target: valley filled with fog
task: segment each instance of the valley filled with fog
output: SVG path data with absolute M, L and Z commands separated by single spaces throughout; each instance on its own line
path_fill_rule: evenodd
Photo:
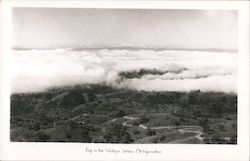
M 142 49 L 138 50 L 104 49 L 79 50 L 69 49 L 39 50 L 13 50 L 11 109 L 11 141 L 20 142 L 77 142 L 100 143 L 158 143 L 207 144 L 237 144 L 237 53 L 229 52 L 178 50 L 148 50 Z
M 42 92 L 54 88 L 58 88 L 66 86 L 72 86 L 84 84 L 104 84 L 119 88 L 128 88 L 133 90 L 156 91 L 175 91 L 186 92 L 194 90 L 221 92 L 232 93 L 237 93 L 237 56 L 236 52 L 228 52 L 189 50 L 147 50 L 143 49 L 139 50 L 114 49 L 78 50 L 66 48 L 64 49 L 36 50 L 13 50 L 12 59 L 12 93 Z

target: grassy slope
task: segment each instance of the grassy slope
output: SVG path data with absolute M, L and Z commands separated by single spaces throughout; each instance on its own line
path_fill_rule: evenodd
M 124 143 L 128 142 L 141 143 L 201 143 L 195 137 L 196 133 L 189 133 L 181 134 L 176 131 L 161 130 L 157 130 L 152 134 L 136 126 L 130 127 L 123 127 L 122 124 L 125 120 L 121 117 L 128 115 L 139 116 L 139 120 L 127 122 L 131 124 L 143 124 L 147 126 L 174 126 L 195 125 L 204 127 L 205 143 L 236 143 L 237 116 L 237 105 L 236 107 L 237 96 L 232 94 L 194 91 L 189 93 L 171 92 L 154 92 L 136 91 L 125 89 L 116 89 L 109 86 L 101 85 L 90 85 L 86 86 L 80 86 L 57 89 L 42 93 L 22 94 L 11 95 L 11 141 L 56 141 L 91 142 L 111 142 Z M 230 142 L 222 139 L 226 137 L 230 137 Z M 113 132 L 114 128 L 118 129 Z

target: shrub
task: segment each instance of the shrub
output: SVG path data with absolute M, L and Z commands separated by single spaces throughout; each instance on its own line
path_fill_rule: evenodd
M 147 128 L 145 135 L 147 136 L 151 136 L 156 135 L 156 131 L 149 128 L 148 130 Z
M 35 136 L 35 141 L 40 142 L 45 142 L 49 140 L 50 139 L 49 135 L 48 135 L 43 132 L 38 132 Z

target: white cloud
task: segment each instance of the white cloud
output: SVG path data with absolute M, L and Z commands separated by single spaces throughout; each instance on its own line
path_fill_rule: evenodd
M 187 91 L 199 89 L 203 91 L 237 92 L 237 86 L 236 78 L 237 72 L 237 54 L 233 53 L 206 52 L 198 51 L 167 51 L 139 50 L 101 50 L 77 51 L 66 49 L 59 49 L 55 50 L 19 50 L 13 51 L 12 78 L 12 93 L 29 92 L 33 92 L 44 91 L 50 88 L 89 83 L 106 83 L 111 84 L 117 87 L 126 87 L 139 90 L 168 91 Z M 152 69 L 156 69 L 162 71 L 170 71 L 162 75 L 157 75 L 147 74 L 140 78 L 126 79 L 118 85 L 117 80 L 121 71 L 129 71 L 143 69 L 141 68 Z
M 214 75 L 204 78 L 192 79 L 176 79 L 170 80 L 162 79 L 161 75 L 157 78 L 153 79 L 147 79 L 144 77 L 140 79 L 134 78 L 136 79 L 127 80 L 118 86 L 121 87 L 127 87 L 133 89 L 149 91 L 186 91 L 197 90 L 206 91 L 227 92 L 235 92 L 237 91 L 237 87 L 236 83 L 237 83 L 235 74 L 231 74 L 229 75 Z

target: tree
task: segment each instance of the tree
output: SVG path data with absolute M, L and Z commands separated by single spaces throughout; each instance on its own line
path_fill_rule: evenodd
M 122 109 L 119 108 L 119 109 L 113 111 L 109 113 L 109 116 L 112 117 L 122 117 L 126 115 L 126 112 Z
M 198 101 L 198 99 L 196 95 L 189 95 L 188 104 L 191 104 L 192 105 L 197 103 Z
M 232 134 L 234 135 L 230 136 L 229 144 L 237 144 L 237 134 Z
M 90 136 L 89 137 L 89 132 L 85 130 L 81 130 L 81 141 L 83 142 L 87 142 L 88 143 L 92 142 L 92 140 Z
M 196 90 L 198 91 L 192 91 L 189 95 L 188 100 L 188 104 L 192 104 L 190 105 L 197 104 L 199 102 L 198 95 L 200 92 L 200 90 Z
M 213 135 L 211 139 L 212 143 L 217 144 L 222 144 L 226 143 L 224 139 L 217 135 Z
M 133 134 L 138 135 L 136 134 L 141 134 L 139 133 L 141 132 L 136 129 L 134 129 L 133 132 Z
M 85 97 L 83 95 L 79 90 L 73 90 L 69 91 L 67 95 L 66 95 L 62 98 L 57 101 L 56 103 L 57 107 L 62 108 L 72 108 L 76 106 L 81 104 L 86 103 Z
M 68 122 L 68 126 L 67 127 L 69 131 L 74 129 L 78 128 L 79 124 L 75 121 L 71 120 Z
M 43 132 L 39 131 L 35 136 L 35 141 L 40 142 L 45 142 L 49 140 L 50 139 L 49 135 L 48 135 Z
M 11 100 L 10 104 L 11 108 L 11 116 L 23 114 L 26 114 L 33 111 L 33 107 L 29 105 L 32 100 L 32 98 L 26 97 L 22 95 L 16 94 L 13 95 L 12 94 L 10 98 Z
M 216 117 L 221 117 L 221 116 L 223 112 L 223 106 L 222 108 L 221 104 L 217 103 L 213 103 L 212 105 L 211 103 L 210 113 L 212 114 Z
M 180 124 L 180 119 L 178 118 L 174 118 L 176 119 L 171 120 L 171 124 L 176 126 L 180 126 L 181 122 Z
M 176 120 L 175 122 L 175 126 L 180 126 L 180 122 Z
M 90 91 L 87 95 L 88 101 L 90 102 L 91 101 L 95 101 L 97 98 L 95 94 L 91 92 Z
M 218 125 L 218 129 L 222 131 L 226 131 L 226 129 L 224 125 L 220 124 Z
M 145 136 L 146 135 L 147 136 L 151 136 L 156 135 L 156 131 L 149 128 L 146 130 Z
M 141 115 L 139 119 L 141 120 L 139 121 L 141 125 L 142 124 L 143 124 L 149 121 L 149 120 L 145 115 L 144 113 L 143 115 Z
M 130 138 L 130 136 L 128 132 L 127 133 L 127 128 L 123 126 L 117 124 L 113 124 L 107 129 L 107 133 L 104 135 L 104 139 L 106 139 L 106 142 L 111 143 L 129 143 L 134 141 Z
M 166 136 L 162 134 L 159 139 L 160 141 L 164 141 L 166 137 Z
M 130 136 L 129 133 L 126 132 L 123 137 L 122 143 L 130 143 L 134 141 Z
M 200 126 L 203 128 L 204 132 L 206 132 L 210 131 L 210 128 L 208 124 L 208 120 L 206 119 L 201 119 L 199 122 Z

